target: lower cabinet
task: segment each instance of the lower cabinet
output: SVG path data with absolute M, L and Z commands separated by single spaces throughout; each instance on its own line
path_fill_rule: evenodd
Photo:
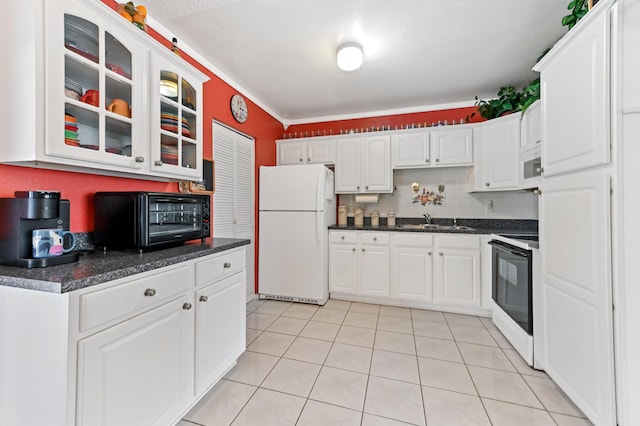
M 175 420 L 193 397 L 193 313 L 190 296 L 183 296 L 124 322 L 97 333 L 78 342 L 78 367 L 77 412 L 76 425 L 166 425 Z
M 421 308 L 446 310 L 474 314 L 488 314 L 489 312 L 481 303 L 480 264 L 480 235 L 390 232 L 352 231 L 341 231 L 331 230 L 330 235 L 330 290 L 332 297 L 376 303 L 384 303 Z
M 389 296 L 389 233 L 368 232 L 364 233 L 349 231 L 330 231 L 330 271 L 329 286 L 330 292 L 356 295 L 379 296 Z
M 245 349 L 246 343 L 245 287 L 246 281 L 245 271 L 224 279 L 218 282 L 214 282 L 197 291 L 195 301 L 196 308 L 195 335 L 195 378 L 196 394 L 201 394 L 223 375 Z
M 0 298 L 4 303 L 0 315 L 0 335 L 21 336 L 19 344 L 3 347 L 0 365 L 0 425 L 95 426 L 152 425 L 163 426 L 175 424 L 231 368 L 245 348 L 246 339 L 245 248 L 240 247 L 63 294 L 58 294 L 0 286 Z

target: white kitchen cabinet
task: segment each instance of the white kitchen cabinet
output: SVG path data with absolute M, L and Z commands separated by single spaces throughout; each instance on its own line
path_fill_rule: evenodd
M 478 236 L 435 236 L 434 241 L 434 301 L 441 304 L 457 306 L 480 306 L 481 301 L 480 286 L 480 249 Z
M 540 251 L 542 258 L 542 317 L 545 371 L 582 410 L 596 424 L 615 424 L 613 330 L 611 257 L 610 178 L 607 174 L 592 171 L 551 178 L 545 177 L 542 185 L 540 227 Z
M 277 150 L 277 165 L 306 164 L 335 164 L 335 159 L 336 139 L 329 137 L 313 137 L 309 138 L 304 138 L 288 140 L 276 140 Z
M 539 150 L 541 139 L 541 103 L 539 99 L 533 103 L 522 113 L 520 133 L 520 152 L 538 148 Z
M 520 123 L 521 116 L 518 112 L 509 115 L 484 122 L 474 129 L 474 139 L 479 155 L 476 156 L 474 164 L 474 183 L 473 190 L 478 191 L 488 191 L 517 189 L 520 181 L 519 173 Z
M 246 299 L 244 286 L 245 266 L 245 249 L 240 247 L 62 294 L 0 286 L 0 297 L 7 305 L 0 314 L 0 335 L 22 335 L 30 338 L 3 348 L 3 358 L 8 363 L 0 363 L 0 374 L 3 379 L 0 403 L 0 423 L 14 425 L 174 425 L 235 363 L 245 344 Z
M 437 166 L 469 166 L 474 164 L 473 132 L 472 128 L 455 126 L 435 127 L 430 133 L 430 137 L 432 165 Z
M 404 233 L 394 233 L 391 237 L 391 299 L 413 303 L 418 302 L 431 302 L 433 298 L 433 238 L 432 234 Z
M 193 397 L 193 320 L 192 297 L 184 295 L 157 308 L 78 341 L 78 376 L 76 424 L 107 425 L 117 426 L 126 424 L 165 425 L 176 419 Z
M 391 160 L 391 141 L 389 135 L 372 136 L 338 139 L 336 146 L 335 193 L 389 193 L 393 191 Z
M 179 60 L 175 55 L 171 56 L 162 55 L 151 51 L 150 71 L 151 77 L 151 91 L 150 168 L 153 173 L 166 177 L 183 178 L 189 180 L 202 180 L 202 111 L 203 105 L 202 84 L 203 80 L 180 65 Z
M 330 230 L 330 297 L 372 303 L 379 303 L 480 315 L 490 315 L 490 309 L 482 305 L 480 274 L 480 237 L 476 235 L 396 232 L 348 231 Z
M 389 296 L 389 235 L 385 233 L 344 231 L 330 231 L 329 290 L 333 293 L 375 296 Z
M 221 378 L 245 349 L 246 345 L 246 331 L 245 272 L 243 271 L 219 281 L 214 281 L 196 292 L 195 297 L 196 314 L 195 329 L 195 384 L 196 394 L 202 394 L 214 383 Z M 235 264 L 240 265 L 244 264 L 244 259 L 240 258 Z
M 28 0 L 26 7 L 35 24 L 11 27 L 4 33 L 6 42 L 22 47 L 9 50 L 5 58 L 14 65 L 22 77 L 14 79 L 4 79 L 1 84 L 18 86 L 4 91 L 11 94 L 12 115 L 3 115 L 0 124 L 14 130 L 0 144 L 0 162 L 21 165 L 151 179 L 202 179 L 201 110 L 187 112 L 178 101 L 174 105 L 179 121 L 185 118 L 192 137 L 176 131 L 174 141 L 165 140 L 171 132 L 163 133 L 160 129 L 160 113 L 155 113 L 154 104 L 159 88 L 154 82 L 150 56 L 163 57 L 172 64 L 171 71 L 180 75 L 186 73 L 196 96 L 201 96 L 201 86 L 207 77 L 102 3 L 76 0 L 54 0 L 43 2 Z M 173 169 L 160 171 L 157 164 L 162 158 L 178 164 Z M 21 125 L 11 122 L 15 116 L 21 117 Z M 74 86 L 76 91 L 66 90 Z
M 610 159 L 610 96 L 611 16 L 608 10 L 595 15 L 578 30 L 570 33 L 563 39 L 564 43 L 551 51 L 533 68 L 541 74 L 542 147 L 542 160 L 543 172 L 547 177 L 609 163 Z
M 361 275 L 361 293 L 365 295 L 378 296 L 389 296 L 389 267 L 390 263 L 389 254 L 389 235 L 381 233 L 372 233 L 369 232 L 360 234 L 361 263 L 359 268 Z
M 431 161 L 429 131 L 425 130 L 413 131 L 412 129 L 404 132 L 400 132 L 391 136 L 392 164 L 392 169 L 411 168 L 423 168 L 431 166 Z

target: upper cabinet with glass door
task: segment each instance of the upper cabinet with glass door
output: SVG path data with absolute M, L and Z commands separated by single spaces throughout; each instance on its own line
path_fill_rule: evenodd
M 147 113 L 143 100 L 146 81 L 143 70 L 148 64 L 148 54 L 144 46 L 109 21 L 97 15 L 90 9 L 78 6 L 64 12 L 62 35 L 53 30 L 47 35 L 46 63 L 51 67 L 46 74 L 47 102 L 47 132 L 44 149 L 46 155 L 69 159 L 71 164 L 91 162 L 90 167 L 105 168 L 112 170 L 128 171 L 145 168 L 146 157 L 146 119 Z M 58 21 L 53 19 L 48 25 L 53 28 Z
M 150 167 L 153 172 L 163 176 L 171 177 L 176 176 L 202 179 L 202 79 L 188 72 L 179 66 L 182 59 L 152 54 L 151 59 L 152 80 L 151 87 L 152 93 L 150 98 L 152 103 L 151 114 L 151 162 Z

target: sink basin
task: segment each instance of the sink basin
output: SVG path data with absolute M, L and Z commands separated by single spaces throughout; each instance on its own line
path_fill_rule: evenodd
M 429 230 L 452 231 L 474 231 L 475 229 L 465 226 L 440 225 L 436 224 L 405 224 L 397 226 L 399 229 L 420 230 Z

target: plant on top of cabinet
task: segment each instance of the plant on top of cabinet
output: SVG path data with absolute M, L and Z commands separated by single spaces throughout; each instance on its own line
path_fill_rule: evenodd
M 567 8 L 571 13 L 563 17 L 561 22 L 562 26 L 566 26 L 569 30 L 575 26 L 579 20 L 583 18 L 586 14 L 599 0 L 573 0 L 568 4 Z
M 514 86 L 502 86 L 498 92 L 498 97 L 490 100 L 482 100 L 475 96 L 478 114 L 487 120 L 495 118 L 514 112 L 520 111 L 524 112 L 533 102 L 540 98 L 540 79 L 537 78 L 533 80 L 520 91 L 516 90 Z M 474 117 L 475 113 L 474 111 L 468 118 Z

